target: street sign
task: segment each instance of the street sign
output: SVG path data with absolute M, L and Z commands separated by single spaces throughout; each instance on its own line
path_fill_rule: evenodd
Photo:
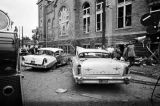
M 144 14 L 141 18 L 140 21 L 142 25 L 147 26 L 151 25 L 153 22 L 151 19 L 151 14 L 150 13 L 146 13 L 148 14 Z
M 152 26 L 158 25 L 158 24 L 160 20 L 160 11 L 156 11 L 158 12 L 147 13 L 142 16 L 140 20 L 141 24 L 145 26 L 147 26 L 154 25 Z

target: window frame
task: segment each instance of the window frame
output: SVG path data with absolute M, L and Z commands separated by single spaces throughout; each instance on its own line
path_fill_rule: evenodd
M 102 31 L 102 26 L 103 28 L 102 24 L 102 20 L 103 22 L 102 18 L 103 12 L 103 2 L 97 2 L 96 0 L 96 32 L 98 32 Z M 97 21 L 97 16 L 100 15 L 100 22 L 98 22 Z M 98 8 L 97 10 L 98 5 L 100 5 L 100 10 L 98 11 L 97 12 Z M 98 23 L 100 24 L 100 29 L 98 31 Z
M 117 3 L 117 27 L 118 29 L 130 27 L 132 26 L 132 2 L 128 0 L 124 0 L 124 2 L 118 3 L 118 0 Z M 126 19 L 127 15 L 126 12 L 127 14 L 126 9 L 128 5 L 131 5 L 131 12 L 129 17 L 131 18 L 131 23 L 130 21 L 131 24 L 127 26 L 126 23 Z M 120 8 L 123 7 L 123 18 L 122 16 L 123 20 L 123 24 L 122 27 L 119 27 L 119 8 Z
M 82 7 L 83 11 L 82 9 L 83 13 L 83 33 L 87 33 L 86 34 L 90 32 L 90 27 L 91 15 L 90 17 L 91 9 L 90 4 L 88 2 L 85 2 Z M 86 3 L 88 3 L 89 5 L 89 7 L 85 8 Z M 89 10 L 89 14 L 88 12 Z M 85 25 L 84 23 L 85 21 Z M 85 13 L 85 14 L 84 15 L 84 13 Z

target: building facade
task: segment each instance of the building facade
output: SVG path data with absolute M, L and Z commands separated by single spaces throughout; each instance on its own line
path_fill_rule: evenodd
M 159 4 L 160 0 L 106 0 L 105 11 L 105 32 L 103 27 L 104 20 L 103 19 L 104 8 L 103 10 L 103 0 L 38 0 L 37 4 L 38 8 L 39 18 L 38 16 L 39 24 L 39 30 L 40 40 L 39 38 L 40 43 L 46 46 L 59 47 L 63 48 L 67 52 L 71 53 L 76 45 L 81 46 L 87 48 L 92 48 L 101 47 L 102 43 L 102 36 L 104 32 L 105 34 L 105 46 L 115 45 L 120 44 L 124 44 L 132 40 L 137 37 L 144 36 L 146 35 L 146 27 L 141 24 L 140 20 L 142 16 L 147 13 L 156 11 L 160 9 Z M 141 52 L 146 52 L 143 47 L 141 43 L 136 43 L 137 53 L 144 54 Z

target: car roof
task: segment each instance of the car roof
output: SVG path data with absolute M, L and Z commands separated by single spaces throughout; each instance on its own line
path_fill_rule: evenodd
M 59 48 L 45 47 L 47 48 L 40 48 L 37 50 L 47 50 L 55 52 L 58 51 L 63 51 L 63 49 Z
M 86 52 L 99 52 L 108 53 L 108 51 L 101 49 L 89 49 L 91 48 L 87 49 L 83 48 L 84 49 L 79 49 L 78 52 L 78 54 Z

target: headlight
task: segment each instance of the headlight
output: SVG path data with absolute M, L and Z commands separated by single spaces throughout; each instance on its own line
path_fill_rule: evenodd
M 81 65 L 78 65 L 77 68 L 77 73 L 78 75 L 81 74 Z
M 43 64 L 47 63 L 47 59 L 45 57 L 43 60 Z
M 22 57 L 22 61 L 25 61 L 25 59 L 26 58 Z

